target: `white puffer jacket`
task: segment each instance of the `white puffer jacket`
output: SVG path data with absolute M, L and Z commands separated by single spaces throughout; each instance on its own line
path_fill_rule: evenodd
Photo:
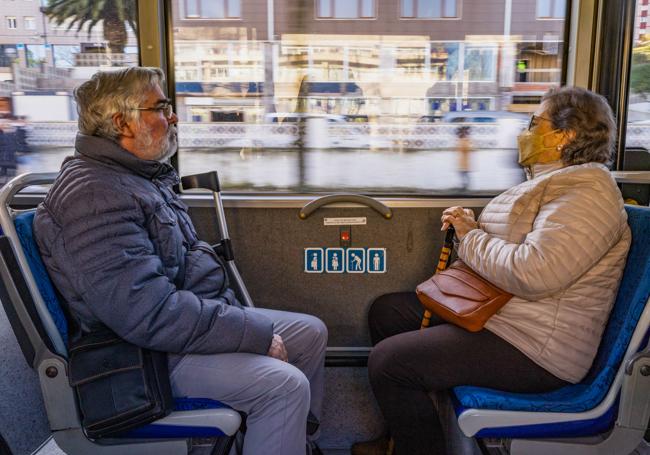
M 578 382 L 585 376 L 593 361 L 617 291 L 631 239 L 622 197 L 611 174 L 603 164 L 590 163 L 568 167 L 549 166 L 533 178 L 504 192 L 489 203 L 479 217 L 479 228 L 468 232 L 461 241 L 458 256 L 482 276 L 515 296 L 487 322 L 486 328 L 513 345 L 538 364 L 561 379 L 574 383 Z

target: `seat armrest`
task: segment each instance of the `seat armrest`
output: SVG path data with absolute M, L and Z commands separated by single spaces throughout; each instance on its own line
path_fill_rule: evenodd
M 628 360 L 625 366 L 625 373 L 622 386 L 621 395 L 621 403 L 618 420 L 618 425 L 629 428 L 645 431 L 650 415 L 650 350 L 646 350 L 638 353 Z

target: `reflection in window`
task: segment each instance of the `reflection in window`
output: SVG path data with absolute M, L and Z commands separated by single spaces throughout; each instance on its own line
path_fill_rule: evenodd
M 537 18 L 543 18 L 564 19 L 566 12 L 566 0 L 537 0 Z
M 24 28 L 27 30 L 35 30 L 36 28 L 35 18 L 33 17 L 26 16 L 25 18 L 24 16 Z
M 352 19 L 365 18 L 371 18 L 375 17 L 375 0 L 316 0 L 317 4 L 317 17 L 322 18 Z
M 137 11 L 136 0 L 122 0 L 118 2 L 74 2 L 79 8 L 57 8 L 58 2 L 16 1 L 20 16 L 3 16 L 4 24 L 19 31 L 25 30 L 17 41 L 14 31 L 0 36 L 0 129 L 3 133 L 1 142 L 0 185 L 4 184 L 10 176 L 17 173 L 58 171 L 64 158 L 74 152 L 74 141 L 77 130 L 77 118 L 72 95 L 73 89 L 98 71 L 115 69 L 136 65 L 138 61 L 135 11 Z M 84 8 L 92 8 L 92 15 L 87 16 Z M 34 33 L 43 27 L 44 33 Z M 4 25 L 0 29 L 7 31 Z
M 447 18 L 453 18 L 458 17 L 458 9 L 456 0 L 401 0 L 401 17 L 406 18 L 422 18 L 426 19 Z
M 465 66 L 467 70 L 468 81 L 491 81 L 495 80 L 496 74 L 496 48 L 467 48 L 465 55 Z
M 73 68 L 75 65 L 75 56 L 80 53 L 80 46 L 76 45 L 53 45 L 53 50 L 54 66 L 58 68 Z
M 528 8 L 513 8 L 510 25 L 513 35 L 506 38 L 494 33 L 505 28 L 503 8 L 489 26 L 461 18 L 462 3 L 458 0 L 394 0 L 378 15 L 379 2 L 364 0 L 316 0 L 305 2 L 285 2 L 283 8 L 275 8 L 273 18 L 264 17 L 264 8 L 252 15 L 245 11 L 236 27 L 210 20 L 191 22 L 185 20 L 184 0 L 172 2 L 175 55 L 176 103 L 180 126 L 179 168 L 183 174 L 202 172 L 211 167 L 222 169 L 222 187 L 239 191 L 324 191 L 339 190 L 392 192 L 445 191 L 458 186 L 454 178 L 457 123 L 470 123 L 474 148 L 472 190 L 500 190 L 520 181 L 524 173 L 515 166 L 516 136 L 538 106 L 541 95 L 561 81 L 564 21 L 549 21 L 540 29 L 534 1 Z M 418 19 L 457 18 L 441 27 L 417 21 L 403 21 L 398 18 Z M 345 21 L 375 15 L 380 20 Z M 194 1 L 196 15 L 201 14 L 200 5 Z M 503 1 L 492 5 L 501 9 Z
M 241 7 L 240 0 L 185 0 L 185 17 L 188 19 L 198 18 L 205 19 L 220 19 L 241 18 Z
M 648 31 L 646 19 L 650 14 L 650 6 L 648 0 L 636 0 L 636 15 L 629 87 L 627 118 L 627 126 L 625 136 L 625 150 L 623 170 L 633 171 L 640 170 L 648 170 L 648 161 L 650 145 L 650 35 Z M 647 192 L 640 189 L 641 185 L 622 185 L 622 193 L 627 202 L 632 202 L 647 206 L 650 202 L 650 197 Z

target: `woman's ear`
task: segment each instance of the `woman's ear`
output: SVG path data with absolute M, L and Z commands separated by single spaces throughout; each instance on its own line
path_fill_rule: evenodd
M 574 141 L 576 136 L 576 132 L 573 130 L 567 130 L 562 132 L 563 137 L 561 143 L 563 147 L 570 143 Z
M 115 113 L 112 117 L 113 124 L 121 136 L 126 137 L 134 137 L 133 132 L 129 124 L 122 113 Z

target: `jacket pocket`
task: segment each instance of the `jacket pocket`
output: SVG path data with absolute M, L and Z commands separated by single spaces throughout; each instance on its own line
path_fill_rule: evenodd
M 229 282 L 224 262 L 205 241 L 198 241 L 188 248 L 186 255 L 185 270 L 184 289 L 191 291 L 203 298 L 213 298 L 221 296 L 228 288 Z

